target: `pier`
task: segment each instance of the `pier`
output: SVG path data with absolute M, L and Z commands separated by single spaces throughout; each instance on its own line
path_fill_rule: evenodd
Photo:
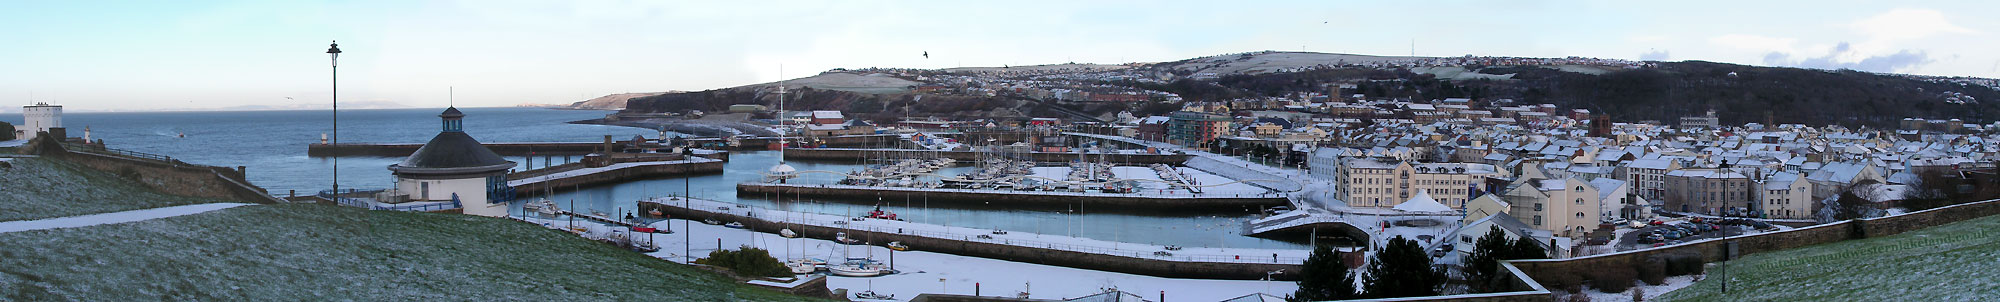
M 676 219 L 737 222 L 754 231 L 777 234 L 786 228 L 804 237 L 832 240 L 841 234 L 869 245 L 882 245 L 893 241 L 902 243 L 914 250 L 1095 270 L 1173 278 L 1260 280 L 1268 277 L 1278 280 L 1296 280 L 1308 250 L 1294 250 L 1213 248 L 1172 248 L 1155 245 L 1113 242 L 1082 238 L 1021 232 L 998 232 L 990 230 L 915 223 L 903 221 L 845 217 L 833 215 L 772 210 L 715 201 L 674 197 L 640 201 L 638 212 L 645 216 L 655 209 Z
M 609 159 L 599 159 L 587 158 L 582 162 L 559 165 L 546 168 L 518 172 L 509 174 L 507 185 L 519 192 L 539 192 L 546 189 L 597 185 L 624 182 L 639 178 L 693 174 L 718 174 L 723 172 L 725 161 L 702 157 L 688 157 L 682 158 L 678 155 L 669 155 L 679 159 L 669 160 L 641 161 L 628 161 L 622 162 Z
M 998 153 L 969 151 L 945 151 L 914 149 L 872 149 L 850 148 L 790 148 L 784 155 L 786 160 L 837 160 L 846 161 L 881 158 L 927 158 L 936 157 L 949 158 L 965 162 L 975 162 L 980 159 L 996 155 Z M 1008 153 L 1008 155 L 1020 159 L 1041 162 L 1066 162 L 1078 160 L 1080 155 L 1092 161 L 1102 161 L 1122 165 L 1144 165 L 1155 164 L 1180 165 L 1193 155 L 1177 154 L 1132 153 L 1068 153 L 1046 152 Z
M 1231 210 L 1256 209 L 1262 206 L 1288 205 L 1289 201 L 1281 194 L 1272 193 L 1258 194 L 1236 194 L 1214 193 L 1192 194 L 1108 193 L 1043 191 L 1011 191 L 978 189 L 918 188 L 824 184 L 741 183 L 737 185 L 738 195 L 771 194 L 841 198 L 860 200 L 870 197 L 894 199 L 926 199 L 932 202 L 949 202 L 990 204 L 994 203 L 1053 206 L 1078 205 L 1118 211 L 1145 211 L 1221 209 Z

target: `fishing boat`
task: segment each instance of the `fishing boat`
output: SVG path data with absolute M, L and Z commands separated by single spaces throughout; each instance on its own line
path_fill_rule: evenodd
M 896 251 L 908 251 L 909 247 L 899 241 L 891 241 L 886 246 L 890 249 Z
M 787 228 L 782 230 L 778 233 L 783 237 L 788 238 L 799 238 L 799 234 Z
M 738 229 L 742 229 L 746 228 L 745 225 L 739 222 L 731 222 L 724 225 L 725 227 L 730 228 Z

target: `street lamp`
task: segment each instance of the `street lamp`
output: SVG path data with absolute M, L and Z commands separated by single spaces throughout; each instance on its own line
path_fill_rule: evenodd
M 342 51 L 338 47 L 336 40 L 330 46 L 326 53 L 330 55 L 330 64 L 332 68 L 332 79 L 333 99 L 332 103 L 333 115 L 333 128 L 332 132 L 331 145 L 337 145 L 338 141 L 337 86 L 337 60 L 339 55 Z M 338 181 L 338 155 L 333 158 L 333 196 L 334 200 L 338 201 L 339 188 Z

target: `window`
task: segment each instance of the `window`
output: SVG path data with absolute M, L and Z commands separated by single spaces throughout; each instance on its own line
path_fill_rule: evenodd
M 1584 205 L 1584 199 L 1580 198 L 1579 198 L 1575 200 L 1575 203 L 1578 205 Z
M 420 199 L 425 200 L 430 200 L 429 196 L 430 190 L 430 182 L 420 182 Z
M 1577 214 L 1576 212 L 1576 217 L 1579 218 L 1584 218 L 1585 216 L 1586 215 L 1582 212 L 1578 212 Z
M 1534 206 L 1534 210 L 1537 211 L 1543 211 L 1543 207 L 1544 208 L 1542 203 L 1535 203 Z M 1537 220 L 1539 220 L 1539 216 L 1537 216 Z
M 1534 215 L 1533 220 L 1534 220 L 1534 224 L 1538 226 L 1543 225 L 1543 220 L 1541 215 Z

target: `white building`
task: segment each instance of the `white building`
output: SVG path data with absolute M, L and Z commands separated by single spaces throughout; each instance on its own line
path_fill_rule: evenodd
M 38 132 L 47 132 L 54 128 L 62 128 L 62 107 L 58 105 L 51 105 L 45 102 L 39 102 L 34 105 L 23 106 L 24 124 L 17 127 L 17 138 L 28 140 L 36 138 Z
M 409 202 L 458 202 L 464 214 L 494 217 L 507 217 L 507 206 L 512 190 L 506 183 L 506 172 L 517 164 L 506 160 L 463 132 L 461 120 L 464 115 L 454 107 L 446 109 L 439 117 L 443 119 L 442 131 L 404 161 L 387 167 L 395 174 L 396 192 L 406 197 Z

